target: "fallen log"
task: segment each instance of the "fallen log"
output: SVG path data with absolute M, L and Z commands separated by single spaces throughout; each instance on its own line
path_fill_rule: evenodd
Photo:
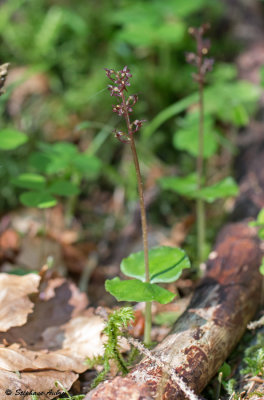
M 248 227 L 248 221 L 226 225 L 218 236 L 214 250 L 210 255 L 207 264 L 207 272 L 196 289 L 190 304 L 187 309 L 175 324 L 169 335 L 151 352 L 152 357 L 145 357 L 140 363 L 135 366 L 125 378 L 117 377 L 113 380 L 104 382 L 86 396 L 84 400 L 126 400 L 173 399 L 182 400 L 191 397 L 182 391 L 173 378 L 175 374 L 191 389 L 196 393 L 200 393 L 216 373 L 231 351 L 238 342 L 245 331 L 248 323 L 253 317 L 258 307 L 261 289 L 261 277 L 259 270 L 262 255 L 255 229 Z M 257 212 L 264 204 L 264 171 L 260 167 L 264 154 L 263 147 L 258 147 L 257 155 L 251 152 L 244 152 L 247 162 L 245 171 L 240 178 L 241 186 L 241 193 L 236 203 L 239 213 L 247 217 Z M 250 203 L 249 209 L 245 206 Z

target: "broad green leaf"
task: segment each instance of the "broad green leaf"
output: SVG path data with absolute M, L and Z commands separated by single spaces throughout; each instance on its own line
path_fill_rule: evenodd
M 262 259 L 262 263 L 259 269 L 260 273 L 263 275 L 264 275 L 264 256 Z
M 190 267 L 190 262 L 186 254 L 182 249 L 172 247 L 163 246 L 159 247 L 153 248 L 149 251 L 149 263 L 150 281 L 151 283 L 164 282 L 173 282 L 178 279 L 181 274 L 183 269 Z M 145 278 L 145 268 L 144 253 L 142 250 L 141 252 L 133 253 L 128 257 L 122 260 L 121 267 L 121 271 L 127 276 L 139 279 L 144 282 Z
M 53 194 L 61 196 L 69 196 L 78 195 L 80 191 L 78 187 L 72 183 L 68 181 L 60 180 L 54 182 L 49 186 L 48 191 Z
M 197 187 L 197 175 L 195 174 L 191 174 L 184 177 L 164 177 L 158 180 L 162 188 L 172 190 L 180 194 L 180 195 L 184 195 L 188 197 L 193 197 L 192 194 L 196 191 Z
M 47 174 L 51 175 L 70 170 L 72 170 L 72 164 L 75 157 L 79 155 L 77 147 L 73 144 L 68 142 L 58 142 L 54 144 L 39 143 L 38 148 L 39 146 L 40 152 L 36 152 L 34 156 L 31 157 L 30 161 L 37 169 L 41 170 Z
M 191 155 L 196 156 L 199 154 L 199 113 L 192 113 L 187 118 L 182 128 L 178 129 L 173 138 L 173 144 L 177 149 L 184 150 L 191 154 Z M 207 117 L 204 122 L 203 148 L 203 157 L 208 158 L 212 156 L 216 151 L 218 146 L 216 134 L 214 132 L 212 119 Z
M 226 81 L 230 81 L 234 80 L 237 76 L 238 71 L 235 65 L 227 63 L 217 63 L 214 67 L 209 77 L 210 81 L 218 82 L 221 81 L 225 82 Z
M 23 133 L 12 129 L 4 129 L 0 131 L 0 149 L 3 150 L 11 150 L 15 149 L 28 141 L 28 137 Z
M 64 157 L 72 157 L 78 154 L 78 150 L 77 146 L 69 142 L 65 142 L 61 141 L 63 142 L 58 142 L 52 145 L 52 151 L 56 153 L 57 154 L 59 154 Z
M 264 208 L 262 208 L 258 214 L 257 219 L 257 223 L 260 225 L 264 225 Z
M 125 30 L 120 31 L 115 35 L 118 39 L 126 42 L 134 46 L 142 46 L 151 47 L 159 45 L 160 46 L 166 44 L 174 44 L 181 41 L 183 39 L 185 31 L 185 24 L 181 21 L 175 21 L 170 24 L 161 23 L 160 25 L 155 25 L 150 21 L 145 21 L 140 24 L 134 22 L 127 25 Z
M 167 290 L 155 284 L 148 283 L 135 279 L 122 281 L 117 277 L 111 280 L 106 280 L 105 285 L 106 290 L 112 294 L 118 301 L 126 301 L 145 302 L 156 301 L 162 304 L 166 304 L 173 300 L 175 295 Z
M 238 127 L 247 125 L 249 122 L 249 114 L 243 104 L 239 104 L 235 106 L 234 106 L 231 111 L 230 116 L 232 119 L 232 123 L 233 121 L 234 125 L 238 126 Z
M 218 371 L 218 373 L 222 372 L 222 378 L 225 379 L 229 377 L 231 373 L 231 369 L 230 365 L 225 362 L 223 364 Z
M 54 206 L 57 204 L 57 200 L 52 196 L 48 193 L 44 192 L 39 192 L 29 191 L 31 192 L 26 192 L 20 195 L 20 200 L 22 204 L 28 207 L 49 208 Z
M 260 95 L 260 88 L 246 81 L 237 81 L 235 82 L 227 82 L 217 83 L 205 89 L 205 94 L 204 98 L 205 104 L 205 108 L 209 114 L 214 114 L 224 121 L 234 123 L 238 123 L 237 113 L 241 104 L 243 107 L 243 112 L 244 116 L 242 120 L 246 121 L 245 117 L 245 113 L 252 112 L 252 107 L 254 108 L 256 105 Z M 241 107 L 240 109 L 240 120 L 241 118 Z
M 30 165 L 40 172 L 45 173 L 47 173 L 51 160 L 50 156 L 40 151 L 36 151 L 30 155 L 29 160 Z
M 207 114 L 218 117 L 224 121 L 233 122 L 233 108 L 239 104 L 243 104 L 247 111 L 252 112 L 255 108 L 261 92 L 259 87 L 246 81 L 224 82 L 219 82 L 205 88 L 204 94 L 205 108 Z M 192 105 L 196 104 L 198 101 L 198 97 L 197 92 L 180 100 L 161 111 L 146 127 L 143 127 L 143 135 L 145 139 L 149 138 L 158 128 L 168 120 L 186 110 Z
M 258 235 L 261 240 L 264 240 L 264 227 L 262 228 L 260 228 L 258 232 Z
M 259 238 L 262 240 L 264 240 L 264 208 L 259 211 L 261 212 L 259 212 L 256 220 L 252 221 L 251 221 L 247 224 L 252 227 L 259 227 L 258 234 Z
M 232 177 L 228 177 L 224 179 L 211 186 L 203 188 L 199 191 L 195 192 L 194 197 L 199 198 L 201 198 L 210 203 L 217 199 L 237 195 L 239 191 L 239 189 L 236 183 Z
M 97 177 L 101 167 L 101 162 L 97 157 L 83 153 L 81 153 L 74 157 L 73 162 L 74 167 L 85 177 L 88 178 L 95 178 Z
M 13 178 L 11 182 L 15 185 L 22 188 L 28 189 L 43 190 L 46 184 L 46 178 L 41 175 L 29 173 L 24 173 L 26 174 L 22 174 L 15 178 Z

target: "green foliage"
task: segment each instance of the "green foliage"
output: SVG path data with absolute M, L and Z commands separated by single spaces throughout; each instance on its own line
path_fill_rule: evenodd
M 222 180 L 210 186 L 206 187 L 203 188 L 196 193 L 195 198 L 201 198 L 210 203 L 218 199 L 237 195 L 239 191 L 239 189 L 236 183 L 232 177 L 227 177 Z
M 200 198 L 210 203 L 218 199 L 237 195 L 239 189 L 236 183 L 232 177 L 228 177 L 210 186 L 204 187 L 197 191 L 197 183 L 196 174 L 191 174 L 184 177 L 165 177 L 160 179 L 159 182 L 163 189 L 173 190 L 174 191 L 189 198 L 195 199 Z
M 149 263 L 150 281 L 151 283 L 172 282 L 176 281 L 180 276 L 183 269 L 190 267 L 190 262 L 185 252 L 179 248 L 164 246 L 153 248 L 149 250 Z M 144 258 L 144 254 L 142 250 L 141 252 L 133 253 L 121 261 L 121 271 L 127 276 L 144 281 L 145 277 Z
M 7 129 L 2 129 L 0 132 L 0 150 L 13 150 L 25 143 L 27 142 L 28 138 L 25 134 L 19 131 L 12 129 L 11 129 L 5 128 Z
M 67 142 L 59 142 L 54 144 L 43 143 L 39 144 L 40 151 L 34 152 L 31 155 L 29 161 L 30 166 L 38 172 L 37 174 L 29 173 L 22 174 L 12 180 L 12 183 L 18 187 L 31 190 L 20 194 L 20 200 L 23 205 L 30 207 L 47 208 L 55 206 L 57 202 L 56 196 L 69 197 L 77 196 L 80 192 L 80 184 L 82 179 L 86 179 L 91 180 L 97 178 L 101 167 L 101 161 L 96 157 L 86 153 L 79 152 L 76 146 Z
M 225 379 L 229 377 L 231 373 L 231 368 L 225 361 L 218 371 L 218 373 L 222 373 L 222 378 Z
M 25 192 L 20 195 L 20 200 L 23 205 L 30 207 L 47 208 L 55 206 L 58 203 L 54 195 L 69 197 L 79 194 L 79 188 L 70 182 L 64 180 L 58 179 L 52 181 L 54 182 L 48 183 L 44 176 L 36 174 L 22 174 L 14 179 L 13 178 L 12 183 L 17 186 L 26 189 L 34 189 L 30 191 Z
M 257 219 L 255 221 L 251 221 L 249 224 L 249 226 L 256 227 L 258 227 L 258 235 L 261 240 L 264 240 L 264 209 L 261 209 L 259 213 L 258 214 Z
M 261 265 L 259 269 L 260 272 L 263 276 L 264 274 L 264 257 L 262 257 L 262 260 Z
M 242 371 L 241 369 L 241 374 L 249 374 L 253 376 L 259 375 L 263 377 L 264 377 L 264 339 L 262 333 L 258 334 L 256 340 L 254 344 L 246 349 L 244 353 L 244 356 L 243 361 L 246 365 L 246 366 Z
M 19 198 L 20 198 L 21 203 L 27 207 L 48 208 L 54 207 L 57 203 L 57 201 L 51 194 L 43 192 L 31 191 L 30 192 L 26 192 L 21 194 Z
M 186 151 L 193 156 L 198 156 L 198 140 L 197 127 L 199 124 L 199 115 L 196 111 L 195 113 L 188 113 L 186 117 L 181 121 L 179 123 L 180 127 L 174 135 L 173 142 L 174 145 L 177 149 Z M 216 151 L 218 147 L 217 137 L 215 131 L 214 133 L 213 120 L 211 116 L 207 116 L 204 121 L 204 158 L 210 158 Z
M 68 142 L 59 142 L 54 144 L 40 143 L 39 145 L 40 151 L 32 153 L 29 160 L 31 166 L 35 168 L 39 172 L 44 173 L 50 176 L 54 174 L 63 174 L 63 176 L 69 176 L 75 173 L 79 174 L 83 177 L 90 179 L 96 179 L 100 171 L 101 163 L 97 157 L 85 152 L 79 152 L 77 146 Z
M 87 358 L 86 362 L 90 367 L 96 365 L 97 363 L 102 364 L 104 368 L 92 383 L 92 387 L 96 387 L 105 377 L 110 370 L 110 360 L 114 361 L 119 371 L 124 375 L 128 372 L 127 366 L 119 350 L 119 346 L 118 341 L 121 337 L 125 336 L 123 329 L 128 327 L 129 323 L 134 319 L 134 313 L 132 307 L 125 307 L 115 311 L 109 315 L 108 320 L 104 329 L 103 332 L 107 337 L 107 341 L 104 345 L 104 353 L 103 357 L 98 357 L 92 360 Z
M 240 372 L 243 374 L 249 374 L 253 376 L 261 375 L 263 378 L 264 374 L 264 347 L 258 348 L 257 350 L 254 346 L 253 350 L 252 348 L 247 349 L 245 353 L 246 357 L 244 359 L 245 364 L 248 365 Z
M 184 177 L 164 177 L 160 179 L 159 178 L 159 183 L 164 190 L 172 190 L 176 192 L 181 195 L 188 197 L 192 197 L 195 193 L 197 188 L 197 176 L 195 172 Z
M 227 64 L 219 64 L 211 74 L 209 81 L 210 85 L 204 89 L 204 104 L 206 115 L 206 120 L 205 128 L 206 134 L 210 141 L 217 141 L 213 134 L 216 130 L 215 125 L 218 120 L 238 126 L 245 126 L 248 122 L 250 115 L 256 110 L 257 104 L 260 94 L 260 88 L 246 81 L 233 80 L 236 76 L 236 70 L 234 66 Z M 190 106 L 196 104 L 198 100 L 198 94 L 191 94 L 166 108 L 156 115 L 148 126 L 144 130 L 142 134 L 149 138 L 163 124 L 168 120 L 178 115 L 186 110 L 185 118 L 177 120 L 180 127 L 179 132 L 186 131 L 189 136 L 192 137 L 190 131 L 192 131 L 195 124 L 195 118 L 197 122 L 197 112 L 194 112 Z M 177 139 L 178 131 L 174 134 L 174 144 L 177 148 L 181 149 L 181 140 Z M 191 154 L 196 155 L 195 150 L 188 150 Z M 180 146 L 178 147 L 178 141 L 180 141 Z M 211 143 L 209 147 L 213 147 Z M 206 153 L 208 155 L 208 148 Z
M 149 302 L 156 301 L 162 304 L 166 304 L 173 300 L 175 295 L 169 291 L 157 285 L 135 279 L 121 281 L 118 277 L 111 280 L 106 280 L 105 285 L 105 289 L 109 292 L 119 301 Z
M 233 392 L 234 393 L 237 382 L 236 381 L 233 377 L 232 379 L 226 380 L 228 381 L 223 381 L 222 383 L 226 391 L 229 396 L 232 396 Z M 240 397 L 235 395 L 233 396 L 234 400 L 238 399 Z
M 154 283 L 163 283 L 176 281 L 180 276 L 183 269 L 191 267 L 188 257 L 182 249 L 164 246 L 158 247 L 149 250 L 149 265 L 150 283 L 145 282 L 145 272 L 144 253 L 143 251 L 131 254 L 130 256 L 124 259 L 121 264 L 121 270 L 125 275 L 136 279 L 120 281 L 119 277 L 111 280 L 107 280 L 105 284 L 106 290 L 109 292 L 120 301 L 126 301 L 147 302 L 156 301 L 162 304 L 165 304 L 171 301 L 175 296 L 174 294 L 165 289 L 158 286 Z

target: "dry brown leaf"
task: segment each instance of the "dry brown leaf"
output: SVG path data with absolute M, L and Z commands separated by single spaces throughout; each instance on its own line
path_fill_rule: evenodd
M 105 324 L 102 318 L 93 314 L 93 310 L 87 310 L 79 316 L 72 319 L 61 327 L 49 328 L 43 333 L 44 342 L 48 344 L 52 343 L 55 348 L 62 348 L 56 353 L 69 354 L 79 355 L 84 361 L 87 356 L 91 358 L 98 355 L 102 355 L 104 350 L 102 336 L 101 334 Z
M 35 274 L 30 274 L 22 276 L 12 275 L 1 272 L 0 277 L 0 332 L 6 332 L 10 328 L 16 326 L 21 326 L 25 324 L 27 320 L 28 314 L 32 312 L 33 308 L 33 303 L 29 300 L 28 295 L 37 292 L 40 280 L 39 276 Z
M 56 381 L 60 382 L 63 387 L 67 390 L 69 390 L 73 383 L 78 377 L 78 375 L 72 372 L 48 371 L 37 371 L 17 373 L 8 371 L 0 371 L 0 396 L 1 400 L 23 400 L 27 399 L 30 400 L 31 397 L 29 393 L 31 391 L 37 393 L 39 400 L 44 400 L 51 399 L 63 393 L 63 389 L 54 386 Z
M 13 327 L 6 332 L 0 333 L 0 373 L 0 392 L 9 389 L 13 392 L 15 390 L 42 391 L 46 393 L 52 389 L 56 380 L 60 380 L 67 390 L 77 378 L 76 373 L 83 373 L 87 368 L 85 361 L 86 357 L 92 357 L 103 354 L 103 347 L 102 332 L 104 325 L 103 318 L 95 315 L 93 309 L 86 310 L 88 302 L 86 295 L 78 290 L 75 285 L 62 278 L 55 278 L 41 284 L 40 293 L 34 304 L 34 312 L 29 315 L 28 321 L 25 325 Z M 6 286 L 10 292 L 10 287 L 15 287 L 17 292 L 18 284 L 14 285 L 13 278 L 19 282 L 24 281 L 23 287 L 29 287 L 32 292 L 32 275 L 39 284 L 40 276 L 33 274 L 29 274 L 22 277 L 4 274 L 0 274 L 0 283 L 6 275 Z M 42 395 L 38 399 L 45 399 L 55 397 L 55 395 L 49 397 Z M 24 398 L 13 393 L 10 398 Z M 19 371 L 21 378 L 13 374 L 13 371 Z M 13 298 L 8 304 L 13 306 Z M 39 384 L 40 376 L 43 381 Z M 11 379 L 14 384 L 10 384 Z M 5 398 L 0 395 L 0 399 Z
M 15 371 L 51 370 L 83 372 L 88 368 L 84 364 L 85 357 L 80 357 L 73 353 L 69 355 L 63 351 L 48 352 L 44 350 L 40 351 L 31 351 L 25 348 L 21 347 L 17 344 L 14 344 L 8 347 L 4 347 L 0 348 L 0 370 Z
M 104 326 L 103 318 L 93 315 L 90 311 L 89 315 L 74 318 L 62 327 L 49 328 L 44 334 L 44 341 L 47 346 L 44 350 L 32 351 L 15 343 L 7 347 L 0 347 L 0 370 L 17 371 L 22 371 L 51 369 L 62 371 L 72 371 L 80 373 L 87 369 L 85 362 L 86 357 L 92 357 L 103 354 L 103 342 L 101 337 L 101 333 Z M 53 346 L 59 348 L 60 346 L 60 350 L 52 351 L 47 350 Z M 52 337 L 53 342 L 49 343 Z
M 49 327 L 60 326 L 68 322 L 71 318 L 79 313 L 87 307 L 88 303 L 86 295 L 78 290 L 74 284 L 63 278 L 50 279 L 45 287 L 41 292 L 39 297 L 35 302 L 34 312 L 29 317 L 27 323 L 23 326 L 12 327 L 7 333 L 0 333 L 0 342 L 4 340 L 8 342 L 8 344 L 15 343 L 19 343 L 26 344 L 27 347 L 32 350 L 37 350 L 46 348 L 46 344 L 43 343 L 42 334 Z M 25 275 L 26 277 L 33 274 Z

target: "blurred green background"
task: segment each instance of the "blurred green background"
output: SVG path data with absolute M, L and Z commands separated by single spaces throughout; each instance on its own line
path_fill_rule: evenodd
M 155 184 L 155 167 L 159 178 L 164 174 L 192 172 L 195 164 L 192 154 L 176 135 L 178 131 L 189 132 L 190 137 L 196 133 L 197 125 L 190 112 L 195 105 L 197 88 L 191 77 L 194 68 L 185 62 L 185 52 L 195 50 L 195 45 L 188 32 L 188 26 L 198 26 L 207 21 L 212 25 L 209 34 L 212 45 L 210 54 L 215 60 L 214 70 L 208 78 L 207 109 L 209 124 L 215 136 L 220 156 L 222 146 L 232 154 L 234 147 L 228 137 L 228 129 L 232 126 L 245 126 L 256 109 L 259 90 L 249 83 L 239 82 L 236 78 L 237 73 L 233 60 L 243 46 L 232 37 L 231 30 L 232 26 L 224 2 L 208 0 L 153 0 L 149 1 L 107 0 L 74 1 L 70 0 L 14 0 L 0 2 L 0 33 L 1 37 L 0 56 L 1 62 L 11 62 L 6 94 L 0 98 L 1 127 L 16 128 L 28 135 L 29 141 L 17 150 L 1 153 L 0 183 L 2 188 L 0 206 L 1 212 L 17 206 L 19 189 L 9 183 L 20 172 L 34 172 L 34 164 L 27 161 L 43 142 L 70 141 L 80 149 L 101 159 L 102 167 L 91 179 L 82 183 L 81 197 L 93 196 L 99 190 L 114 193 L 117 187 L 122 187 L 127 205 L 136 199 L 136 186 L 134 170 L 127 148 L 114 139 L 111 133 L 114 128 L 122 126 L 117 116 L 113 115 L 111 105 L 115 102 L 107 90 L 108 81 L 104 71 L 104 67 L 120 69 L 127 64 L 133 75 L 130 91 L 139 95 L 139 101 L 135 108 L 135 118 L 146 120 L 145 126 L 138 135 L 138 147 L 144 176 L 149 186 Z M 157 214 L 165 217 L 173 211 L 175 195 L 167 194 L 158 196 Z

